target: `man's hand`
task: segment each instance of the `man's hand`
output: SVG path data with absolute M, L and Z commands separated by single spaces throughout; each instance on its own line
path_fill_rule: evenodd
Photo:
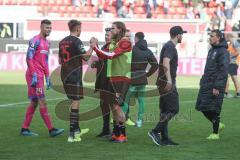
M 31 87 L 35 87 L 37 83 L 37 74 L 34 72 L 31 83 Z
M 95 61 L 91 64 L 91 68 L 96 68 L 97 66 L 97 61 Z
M 51 88 L 51 82 L 49 77 L 46 77 L 46 82 L 47 90 Z
M 97 44 L 98 46 L 98 40 L 94 37 L 93 36 L 90 40 L 90 47 L 92 48 L 96 47 Z
M 167 92 L 171 90 L 172 88 L 172 82 L 171 81 L 167 81 L 166 85 L 164 89 L 165 92 Z
M 213 94 L 214 96 L 218 96 L 219 94 L 219 90 L 214 88 L 213 89 Z

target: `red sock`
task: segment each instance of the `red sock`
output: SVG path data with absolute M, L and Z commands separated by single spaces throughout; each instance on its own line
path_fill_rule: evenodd
M 40 112 L 41 116 L 44 121 L 45 125 L 47 126 L 48 130 L 51 130 L 53 128 L 52 123 L 50 117 L 50 113 L 49 115 L 48 110 L 46 106 L 41 106 L 39 110 L 40 110 Z
M 25 119 L 22 125 L 22 128 L 28 129 L 32 120 L 34 113 L 36 109 L 33 105 L 30 104 L 27 109 L 26 111 L 25 118 Z

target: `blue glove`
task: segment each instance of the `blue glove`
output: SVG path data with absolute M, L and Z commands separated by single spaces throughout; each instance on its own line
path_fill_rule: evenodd
M 35 73 L 34 72 L 31 83 L 31 87 L 35 87 L 37 83 L 38 79 L 37 81 L 37 74 Z
M 47 90 L 51 88 L 51 82 L 49 77 L 46 77 L 46 82 Z

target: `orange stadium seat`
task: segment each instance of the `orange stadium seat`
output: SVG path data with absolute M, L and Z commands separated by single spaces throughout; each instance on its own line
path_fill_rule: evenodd
M 96 7 L 95 5 L 92 9 L 92 10 L 93 13 L 97 13 L 98 9 L 97 5 Z
M 59 11 L 59 6 L 55 5 L 57 6 L 51 6 L 49 11 L 54 13 L 58 13 Z
M 47 0 L 41 0 L 40 4 L 43 5 L 48 5 L 49 1 Z
M 213 15 L 216 10 L 216 8 L 206 8 L 207 14 L 212 15 Z
M 143 7 L 134 7 L 134 13 L 137 14 L 141 14 L 145 13 L 145 9 L 144 11 Z
M 76 7 L 74 6 L 66 6 L 67 10 L 67 12 L 71 13 L 75 13 L 76 11 Z
M 49 0 L 48 4 L 52 6 L 56 6 L 56 0 Z
M 111 6 L 110 11 L 111 13 L 116 14 L 117 12 L 116 11 L 116 7 L 115 6 Z
M 186 13 L 186 8 L 182 7 L 178 7 L 177 9 L 176 7 L 176 13 L 178 14 L 185 15 Z
M 183 5 L 181 0 L 173 0 L 171 4 L 171 6 L 178 7 L 182 7 Z
M 176 14 L 176 8 L 174 7 L 170 7 L 168 11 L 168 14 Z
M 59 6 L 59 12 L 66 13 L 67 9 L 67 7 L 65 6 Z
M 144 5 L 144 1 L 142 0 L 137 0 L 134 2 L 134 6 L 137 7 L 142 7 Z
M 17 2 L 19 3 L 17 4 L 22 5 L 31 5 L 32 3 L 32 1 L 30 0 L 22 0 Z

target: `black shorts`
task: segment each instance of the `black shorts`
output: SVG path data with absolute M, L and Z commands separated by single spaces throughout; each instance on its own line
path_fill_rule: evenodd
M 237 75 L 238 65 L 236 64 L 229 64 L 228 69 L 228 73 L 232 76 Z
M 172 91 L 164 95 L 160 96 L 160 100 L 159 104 L 160 110 L 160 114 L 165 113 L 165 114 L 167 113 L 171 113 L 175 114 L 179 112 L 179 97 L 176 87 L 174 87 Z
M 79 100 L 83 98 L 84 97 L 83 94 L 83 85 L 81 76 L 78 74 L 72 74 L 67 77 L 63 77 L 63 76 L 61 77 L 63 84 L 64 90 L 68 98 L 72 100 Z
M 114 98 L 113 103 L 117 105 L 121 105 L 119 106 L 123 105 L 126 97 L 126 95 L 128 91 L 130 84 L 128 81 L 119 81 L 115 82 L 111 82 L 111 89 L 110 89 L 113 94 Z

